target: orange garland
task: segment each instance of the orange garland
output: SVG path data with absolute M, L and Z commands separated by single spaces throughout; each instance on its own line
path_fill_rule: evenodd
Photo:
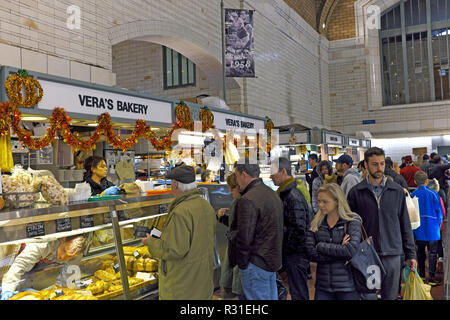
M 109 144 L 124 151 L 128 150 L 132 147 L 142 138 L 148 139 L 157 150 L 169 150 L 175 141 L 172 141 L 172 134 L 176 129 L 194 130 L 194 123 L 188 106 L 181 100 L 175 109 L 176 121 L 167 137 L 157 138 L 151 127 L 146 125 L 145 120 L 138 120 L 130 137 L 122 139 L 115 134 L 109 113 L 102 113 L 98 119 L 98 125 L 89 139 L 83 141 L 77 132 L 72 133 L 70 129 L 70 118 L 62 108 L 55 108 L 50 120 L 50 126 L 44 136 L 39 138 L 32 138 L 32 133 L 20 127 L 21 113 L 17 106 L 32 107 L 42 99 L 43 91 L 38 81 L 28 76 L 27 70 L 20 70 L 17 74 L 9 76 L 5 85 L 10 101 L 5 103 L 0 103 L 0 136 L 8 133 L 10 127 L 20 140 L 30 149 L 41 149 L 50 145 L 56 138 L 59 131 L 65 143 L 71 146 L 73 151 L 81 150 L 87 152 L 91 149 L 95 149 L 95 145 L 103 134 Z M 208 107 L 203 107 L 200 112 L 200 119 L 202 123 L 202 133 L 214 127 L 214 116 Z M 273 123 L 269 118 L 266 125 L 269 135 L 269 142 Z M 24 85 L 26 92 L 26 98 L 24 102 L 21 92 Z M 270 146 L 267 142 L 267 149 L 270 150 Z M 258 143 L 262 141 L 258 136 Z

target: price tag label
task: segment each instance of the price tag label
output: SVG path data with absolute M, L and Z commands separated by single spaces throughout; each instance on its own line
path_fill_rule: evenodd
M 156 278 L 153 274 L 145 272 L 137 272 L 135 276 L 135 277 L 143 280 L 146 281 L 156 280 Z
M 94 216 L 92 215 L 89 215 L 85 216 L 81 216 L 80 219 L 80 224 L 81 228 L 86 228 L 95 226 L 94 225 Z
M 27 224 L 26 227 L 26 234 L 28 238 L 45 235 L 44 223 L 42 222 L 38 222 L 40 223 L 35 223 Z
M 56 232 L 71 231 L 72 229 L 71 223 L 71 219 L 69 218 L 64 218 L 62 219 L 57 219 L 56 222 Z
M 165 204 L 160 204 L 159 209 L 159 213 L 161 214 L 168 213 L 168 208 L 169 204 L 167 203 Z

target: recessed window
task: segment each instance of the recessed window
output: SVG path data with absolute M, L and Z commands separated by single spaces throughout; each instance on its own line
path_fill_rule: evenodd
M 450 99 L 449 64 L 450 52 L 449 48 L 450 38 L 449 20 L 450 14 L 450 0 L 430 0 L 427 7 L 427 0 L 405 0 L 383 12 L 381 17 L 380 48 L 383 94 L 383 105 L 389 105 L 426 102 Z
M 163 58 L 164 80 L 164 89 L 169 89 L 196 85 L 196 67 L 194 63 L 179 53 L 167 47 L 163 46 Z

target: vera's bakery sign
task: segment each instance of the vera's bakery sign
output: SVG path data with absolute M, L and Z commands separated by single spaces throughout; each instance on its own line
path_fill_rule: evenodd
M 148 99 L 140 97 L 95 89 L 88 88 L 60 83 L 44 80 L 39 80 L 45 94 L 38 106 L 39 109 L 52 110 L 56 107 L 63 108 L 68 112 L 86 114 L 99 115 L 106 112 L 112 117 L 136 120 L 141 119 L 147 121 L 166 123 L 172 123 L 172 105 L 170 102 Z

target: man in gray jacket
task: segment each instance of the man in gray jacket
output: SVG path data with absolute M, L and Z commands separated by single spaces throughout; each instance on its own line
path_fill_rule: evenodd
M 359 173 L 356 169 L 352 167 L 353 163 L 353 160 L 350 155 L 346 154 L 342 154 L 337 160 L 333 160 L 336 164 L 336 168 L 338 175 L 343 176 L 343 180 L 341 186 L 341 187 L 345 194 L 347 196 L 352 187 L 359 183 L 361 181 L 361 177 Z

